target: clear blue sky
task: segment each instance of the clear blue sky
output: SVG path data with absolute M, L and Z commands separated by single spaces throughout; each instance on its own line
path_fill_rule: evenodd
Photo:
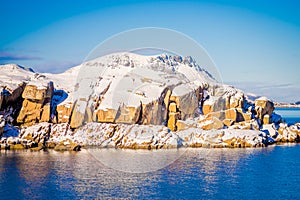
M 93 0 L 85 1 L 81 0 L 75 1 L 68 0 L 56 1 L 52 0 L 38 1 L 29 0 L 25 1 L 4 1 L 0 0 L 0 28 L 0 63 L 15 63 L 31 67 L 40 72 L 60 72 L 81 62 L 90 51 L 98 44 L 110 36 L 129 29 L 145 27 L 159 27 L 173 29 L 183 33 L 193 38 L 205 48 L 216 63 L 224 82 L 254 93 L 267 95 L 275 100 L 284 101 L 300 101 L 300 66 L 300 4 L 295 1 L 276 1 L 259 0 L 245 1 L 241 0 L 181 1 L 141 1 L 133 0 L 125 1 Z

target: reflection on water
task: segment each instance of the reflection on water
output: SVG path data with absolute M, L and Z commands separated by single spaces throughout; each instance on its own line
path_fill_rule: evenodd
M 155 171 L 159 170 L 169 165 L 179 158 L 185 151 L 187 149 L 172 149 L 164 150 L 166 149 L 152 150 L 146 150 L 116 149 L 88 149 L 88 151 L 94 158 L 96 160 L 100 162 L 106 166 L 116 170 L 124 172 L 137 173 L 143 173 Z
M 68 198 L 99 198 L 130 198 L 175 199 L 182 198 L 186 199 L 195 198 L 223 198 L 227 199 L 248 198 L 291 198 L 295 197 L 300 188 L 299 183 L 300 179 L 299 172 L 300 162 L 298 156 L 300 149 L 299 145 L 293 146 L 279 146 L 255 149 L 194 149 L 164 150 L 160 152 L 127 150 L 119 154 L 119 150 L 112 149 L 98 150 L 93 150 L 93 154 L 86 150 L 79 152 L 60 152 L 0 151 L 0 188 L 1 199 L 17 197 L 23 199 L 45 199 L 50 197 L 55 199 Z M 137 165 L 146 168 L 144 173 L 130 173 L 120 169 L 131 169 Z M 152 170 L 157 167 L 159 162 L 166 166 L 156 171 Z M 177 156 L 179 158 L 169 165 L 165 165 Z M 166 155 L 166 151 L 170 153 L 170 158 Z M 143 155 L 146 159 L 142 165 Z M 110 167 L 119 165 L 118 169 Z M 152 153 L 154 159 L 149 159 Z M 114 164 L 113 159 L 119 160 Z M 100 163 L 98 157 L 102 155 Z M 125 156 L 120 159 L 120 155 Z

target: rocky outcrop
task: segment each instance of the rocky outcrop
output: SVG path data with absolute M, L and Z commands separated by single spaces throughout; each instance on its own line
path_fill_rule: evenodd
M 22 98 L 21 96 L 24 90 L 26 84 L 22 82 L 15 85 L 13 86 L 15 87 L 10 88 L 6 85 L 1 89 L 0 90 L 2 90 L 0 93 L 0 114 L 2 114 L 4 119 L 8 122 L 11 123 L 15 123 L 20 110 L 22 107 Z
M 262 97 L 255 100 L 255 106 L 256 118 L 257 118 L 263 121 L 263 124 L 269 124 L 270 122 L 270 117 L 272 114 L 274 110 L 274 103 L 269 100 L 266 97 Z
M 268 136 L 263 134 L 259 131 L 248 130 L 243 132 L 235 130 L 226 129 L 222 130 L 204 131 L 199 131 L 199 129 L 191 129 L 188 131 L 183 131 L 178 133 L 178 135 L 182 140 L 182 145 L 190 147 L 223 148 L 236 148 L 257 147 L 268 146 Z
M 26 86 L 22 94 L 22 98 L 24 98 L 23 105 L 22 103 L 22 107 L 16 121 L 24 126 L 29 126 L 34 124 L 38 122 L 48 122 L 50 121 L 51 109 L 51 101 L 54 87 L 52 82 L 51 82 L 44 84 L 40 85 L 36 85 L 33 83 L 26 85 Z
M 202 109 L 203 113 L 206 117 L 206 124 L 202 121 L 199 125 L 205 124 L 204 129 L 215 129 L 221 127 L 220 119 L 223 122 L 223 125 L 231 129 L 241 129 L 256 130 L 260 129 L 260 126 L 264 124 L 269 124 L 273 123 L 278 124 L 282 121 L 281 117 L 273 113 L 274 109 L 274 105 L 271 101 L 264 97 L 259 98 L 252 102 L 247 100 L 242 92 L 232 87 L 223 85 L 224 86 L 216 85 L 208 90 L 211 95 L 208 99 L 204 101 Z M 215 123 L 211 122 L 213 118 Z M 220 124 L 214 126 L 212 124 Z M 215 118 L 219 119 L 219 120 L 214 119 Z
M 28 127 L 30 128 L 25 127 L 20 130 L 20 134 L 19 137 L 28 141 L 31 141 L 37 144 L 40 144 L 40 146 L 44 146 L 45 145 L 47 140 L 49 139 L 51 130 L 51 124 L 47 123 L 40 123 L 39 125 Z
M 264 125 L 262 129 L 265 133 L 270 135 L 274 141 L 279 143 L 294 142 L 299 142 L 300 140 L 300 125 L 299 123 L 294 125 L 289 126 L 285 123 L 281 123 L 280 122 L 278 130 L 275 125 L 276 124 L 270 124 Z
M 3 90 L 0 92 L 0 110 L 4 108 L 12 105 L 18 101 L 18 100 L 21 96 L 23 92 L 26 85 L 26 83 L 22 82 L 21 82 L 14 88 L 9 88 L 5 86 L 6 87 L 1 89 Z
M 55 124 L 44 122 L 28 127 L 24 127 L 19 130 L 13 127 L 7 127 L 0 141 L 0 145 L 1 149 L 9 149 L 14 150 L 29 149 L 35 151 L 41 150 L 47 148 L 52 148 L 59 151 L 68 150 L 72 150 L 77 151 L 82 147 L 71 139 L 74 133 L 71 130 L 69 124 L 64 123 L 62 124 Z

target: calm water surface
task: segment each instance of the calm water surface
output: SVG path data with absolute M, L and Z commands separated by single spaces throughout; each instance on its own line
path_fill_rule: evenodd
M 0 199 L 86 199 L 90 198 L 105 199 L 123 198 L 156 199 L 216 199 L 243 199 L 254 198 L 259 199 L 263 198 L 274 199 L 299 198 L 300 184 L 300 144 L 290 146 L 274 146 L 266 148 L 248 149 L 184 149 L 176 150 L 181 156 L 173 163 L 161 169 L 145 173 L 129 173 L 113 169 L 99 162 L 89 151 L 84 150 L 80 152 L 59 152 L 1 151 L 0 162 Z M 139 163 L 139 160 L 130 159 L 131 163 Z M 126 153 L 134 153 L 134 150 L 125 150 Z M 112 149 L 107 151 L 115 152 L 119 150 Z
M 291 124 L 300 123 L 300 108 L 277 108 L 276 107 L 275 112 L 283 117 L 288 124 Z
M 300 145 L 286 145 L 282 146 L 270 146 L 266 148 L 248 149 L 180 149 L 152 151 L 144 151 L 105 149 L 82 150 L 81 152 L 67 152 L 43 151 L 39 152 L 21 151 L 0 151 L 0 199 L 260 199 L 264 198 L 271 199 L 299 199 L 300 183 Z M 300 122 L 300 109 L 276 109 L 275 112 L 282 115 L 288 123 Z

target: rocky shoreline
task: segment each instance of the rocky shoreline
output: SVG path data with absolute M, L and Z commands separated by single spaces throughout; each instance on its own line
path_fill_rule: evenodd
M 190 57 L 171 56 L 163 55 L 156 57 L 150 57 L 126 53 L 111 55 L 88 62 L 81 66 L 75 67 L 61 74 L 38 74 L 17 65 L 8 65 L 0 66 L 0 84 L 1 88 L 0 103 L 0 147 L 4 150 L 30 149 L 35 151 L 50 148 L 56 150 L 71 150 L 78 151 L 81 147 L 118 148 L 143 149 L 160 149 L 194 147 L 219 148 L 234 148 L 265 147 L 272 144 L 291 142 L 296 143 L 300 141 L 300 124 L 288 125 L 279 115 L 274 112 L 274 103 L 265 97 L 261 97 L 253 101 L 248 99 L 243 92 L 233 87 L 218 83 Z M 86 71 L 93 73 L 86 75 Z
M 220 129 L 204 130 L 201 128 L 191 128 L 184 130 L 173 132 L 164 126 L 112 124 L 108 123 L 89 123 L 75 131 L 71 129 L 69 124 L 65 123 L 61 124 L 53 124 L 44 122 L 39 124 L 22 128 L 18 136 L 9 135 L 9 132 L 13 132 L 17 130 L 6 131 L 3 135 L 0 141 L 0 146 L 2 150 L 14 150 L 29 149 L 35 151 L 41 150 L 49 148 L 59 151 L 78 151 L 82 148 L 94 147 L 103 148 L 151 149 L 163 149 L 193 147 L 216 148 L 243 148 L 264 147 L 278 143 L 298 143 L 300 136 L 300 123 L 289 127 L 285 124 L 281 124 L 278 131 L 273 124 L 264 125 L 261 130 L 255 130 L 235 129 L 231 128 L 227 129 Z

